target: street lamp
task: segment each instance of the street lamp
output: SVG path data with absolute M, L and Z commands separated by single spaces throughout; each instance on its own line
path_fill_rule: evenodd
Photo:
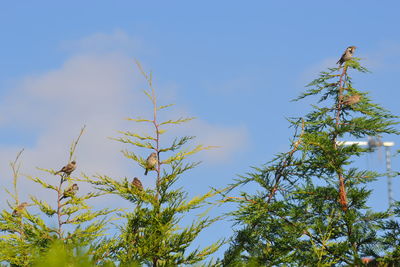
M 348 146 L 356 144 L 356 145 L 363 146 L 368 146 L 368 147 L 373 149 L 381 146 L 385 147 L 386 161 L 387 180 L 388 192 L 388 197 L 389 209 L 393 203 L 392 182 L 391 158 L 391 148 L 396 143 L 392 142 L 383 142 L 378 138 L 369 137 L 369 141 L 337 141 L 335 142 L 339 145 L 344 145 Z

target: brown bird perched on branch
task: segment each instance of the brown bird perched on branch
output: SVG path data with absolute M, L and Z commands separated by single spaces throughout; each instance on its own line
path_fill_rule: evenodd
M 361 98 L 361 96 L 356 94 L 357 95 L 352 95 L 347 97 L 343 102 L 344 105 L 350 106 L 355 104 L 359 102 Z
M 63 168 L 59 171 L 54 174 L 56 175 L 62 172 L 63 173 L 64 173 L 69 176 L 76 168 L 76 161 L 71 161 L 71 162 L 66 165 L 67 166 L 61 167 Z
M 141 191 L 143 190 L 143 186 L 140 180 L 136 177 L 135 176 L 132 182 L 132 186 L 136 187 L 137 189 Z
M 355 50 L 358 47 L 354 46 L 350 46 L 347 48 L 346 49 L 341 57 L 336 64 L 340 64 L 338 65 L 340 66 L 345 62 L 351 59 Z
M 16 207 L 15 208 L 13 211 L 12 215 L 13 217 L 21 215 L 21 214 L 25 209 L 27 205 L 28 207 L 28 203 L 27 202 L 23 202 Z
M 157 153 L 153 152 L 154 153 L 151 153 L 149 157 L 146 160 L 146 164 L 145 168 L 146 168 L 144 175 L 148 175 L 147 174 L 149 170 L 153 170 L 157 163 Z
M 71 197 L 75 196 L 75 195 L 79 189 L 78 185 L 75 182 L 73 185 L 69 187 L 65 190 L 64 191 L 63 196 L 59 199 L 61 200 L 65 198 Z

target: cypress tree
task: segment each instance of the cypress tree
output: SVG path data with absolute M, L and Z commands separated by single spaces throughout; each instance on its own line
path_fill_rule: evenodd
M 168 129 L 189 121 L 194 118 L 186 118 L 170 119 L 163 121 L 159 120 L 158 113 L 173 105 L 159 105 L 152 82 L 152 74 L 146 74 L 138 62 L 138 67 L 148 83 L 149 90 L 143 91 L 152 104 L 152 118 L 128 118 L 131 122 L 149 124 L 153 129 L 153 133 L 143 133 L 128 131 L 121 131 L 122 136 L 114 139 L 130 146 L 134 149 L 122 151 L 123 155 L 135 164 L 141 166 L 146 173 L 146 179 L 152 179 L 154 185 L 144 188 L 141 182 L 141 174 L 135 174 L 129 178 L 125 177 L 120 179 L 102 175 L 95 176 L 97 181 L 87 180 L 104 193 L 117 195 L 131 203 L 133 208 L 120 214 L 121 219 L 125 219 L 125 223 L 119 227 L 119 233 L 115 237 L 105 239 L 99 246 L 100 253 L 96 261 L 100 263 L 107 259 L 124 264 L 130 264 L 135 263 L 150 266 L 174 266 L 197 263 L 204 260 L 221 246 L 222 242 L 218 241 L 204 248 L 189 248 L 197 236 L 206 228 L 218 219 L 201 216 L 194 220 L 189 226 L 185 226 L 180 223 L 182 218 L 189 213 L 193 214 L 194 210 L 210 205 L 206 202 L 217 194 L 213 189 L 201 195 L 190 198 L 183 188 L 176 188 L 175 183 L 186 173 L 200 163 L 187 161 L 188 156 L 213 147 L 200 145 L 188 147 L 187 142 L 194 140 L 192 136 L 177 137 L 169 144 L 163 141 L 163 137 Z
M 399 133 L 393 126 L 398 123 L 397 118 L 388 111 L 371 101 L 367 93 L 355 88 L 350 74 L 354 71 L 366 73 L 367 69 L 361 66 L 358 58 L 353 58 L 337 68 L 330 68 L 309 84 L 308 89 L 295 100 L 311 97 L 319 101 L 311 106 L 312 110 L 304 116 L 292 118 L 289 122 L 294 131 L 289 151 L 278 155 L 264 167 L 256 168 L 252 172 L 240 177 L 233 187 L 253 183 L 257 184 L 258 192 L 254 194 L 241 193 L 241 198 L 227 198 L 238 202 L 238 209 L 232 214 L 237 228 L 222 262 L 225 266 L 241 266 L 250 262 L 256 266 L 331 266 L 336 264 L 354 266 L 362 265 L 361 257 L 368 256 L 382 247 L 382 226 L 390 215 L 390 211 L 376 212 L 366 204 L 372 190 L 366 186 L 379 177 L 378 173 L 367 170 L 361 170 L 352 165 L 355 159 L 368 152 L 368 149 L 355 145 L 346 146 L 342 141 L 346 139 Z
M 32 194 L 29 200 L 21 203 L 18 193 L 18 181 L 21 176 L 19 159 L 22 154 L 22 150 L 11 165 L 13 173 L 13 179 L 14 191 L 6 190 L 14 201 L 9 204 L 11 210 L 2 210 L 0 214 L 0 262 L 4 262 L 14 266 L 31 266 L 36 262 L 40 261 L 53 245 L 71 252 L 77 249 L 84 249 L 89 254 L 93 253 L 94 244 L 104 233 L 106 224 L 110 220 L 105 217 L 114 210 L 102 209 L 95 211 L 87 204 L 87 200 L 97 197 L 99 193 L 91 193 L 83 194 L 79 192 L 67 190 L 80 180 L 68 170 L 59 173 L 53 169 L 39 169 L 49 175 L 54 182 L 47 182 L 41 177 L 26 176 L 32 181 L 40 185 L 54 197 L 54 202 L 49 203 Z M 84 131 L 83 127 L 78 137 L 70 146 L 69 163 L 73 160 L 74 154 L 80 138 Z

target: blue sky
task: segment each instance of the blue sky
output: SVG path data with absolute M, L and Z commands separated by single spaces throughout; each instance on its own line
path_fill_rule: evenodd
M 286 151 L 291 133 L 285 117 L 301 115 L 310 110 L 309 101 L 290 103 L 319 72 L 334 65 L 345 48 L 350 45 L 358 46 L 356 53 L 373 73 L 353 76 L 356 88 L 370 92 L 371 98 L 396 114 L 400 115 L 398 81 L 400 74 L 400 41 L 398 12 L 400 5 L 397 1 L 385 1 L 384 5 L 376 1 L 212 1 L 117 1 L 70 1 L 63 3 L 52 1 L 4 2 L 0 4 L 0 155 L 0 186 L 9 186 L 11 180 L 8 163 L 20 148 L 26 147 L 23 172 L 35 174 L 35 167 L 57 168 L 65 162 L 69 145 L 83 124 L 87 124 L 87 138 L 83 137 L 77 156 L 79 171 L 90 173 L 98 172 L 118 176 L 129 176 L 142 170 L 131 166 L 119 153 L 121 146 L 108 140 L 106 136 L 115 136 L 117 130 L 129 129 L 132 125 L 122 120 L 126 117 L 149 114 L 149 107 L 140 91 L 145 86 L 134 64 L 134 58 L 138 59 L 148 71 L 152 69 L 160 101 L 177 105 L 172 114 L 194 116 L 199 119 L 180 132 L 198 136 L 201 143 L 222 146 L 214 152 L 204 154 L 201 159 L 205 162 L 182 182 L 192 195 L 205 192 L 209 186 L 221 187 L 229 183 L 237 176 L 270 160 L 276 153 Z M 376 153 L 359 159 L 356 164 L 360 167 L 384 171 L 384 156 Z M 386 206 L 386 180 L 382 179 L 373 185 L 375 189 L 371 203 L 377 210 Z M 229 236 L 228 222 L 213 229 L 223 236 Z M 396 142 L 395 151 L 400 143 L 398 136 L 386 136 L 384 140 Z M 394 182 L 395 199 L 400 199 L 399 183 Z M 217 236 L 212 231 L 202 238 L 207 240 Z M 398 157 L 393 159 L 393 168 L 398 170 Z M 33 186 L 21 193 L 32 193 Z

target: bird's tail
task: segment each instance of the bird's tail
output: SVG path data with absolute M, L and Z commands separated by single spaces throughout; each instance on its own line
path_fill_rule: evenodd
M 144 175 L 147 175 L 148 173 L 148 169 L 146 168 Z

